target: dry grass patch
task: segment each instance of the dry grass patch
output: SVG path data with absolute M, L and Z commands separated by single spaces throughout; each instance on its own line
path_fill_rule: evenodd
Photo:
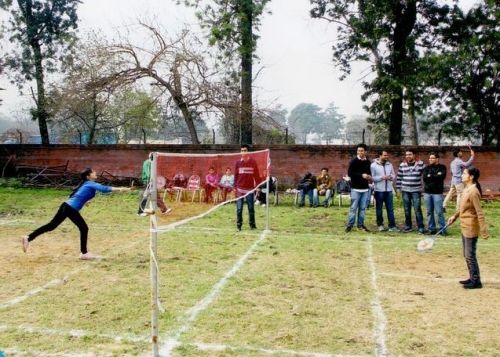
M 186 337 L 186 341 L 212 341 L 237 346 L 258 346 L 271 349 L 285 349 L 346 354 L 371 354 L 373 350 L 372 325 L 372 314 L 370 308 L 371 293 L 365 255 L 364 243 L 349 246 L 338 241 L 286 239 L 282 236 L 272 235 L 258 249 L 239 274 L 231 280 L 224 292 L 209 311 L 202 313 L 192 330 Z
M 376 348 L 374 330 L 380 323 L 372 310 L 374 297 L 378 296 L 387 321 L 384 338 L 390 355 L 470 355 L 495 356 L 500 347 L 497 331 L 500 281 L 499 237 L 500 203 L 485 204 L 492 240 L 479 243 L 478 253 L 485 289 L 466 292 L 455 282 L 466 274 L 457 225 L 450 230 L 451 237 L 439 239 L 431 252 L 420 254 L 415 249 L 420 236 L 416 234 L 361 233 L 355 230 L 348 235 L 343 232 L 348 207 L 337 207 L 312 209 L 295 207 L 287 197 L 278 207 L 271 207 L 271 232 L 210 304 L 197 317 L 192 324 L 185 321 L 190 309 L 204 298 L 260 236 L 261 231 L 249 231 L 245 207 L 243 232 L 235 232 L 235 204 L 229 204 L 206 217 L 158 235 L 158 261 L 160 268 L 160 299 L 166 311 L 160 317 L 160 338 L 166 337 L 186 325 L 188 330 L 179 338 L 183 344 L 174 352 L 179 356 L 261 356 L 264 348 L 274 351 L 276 356 L 291 356 L 286 350 L 354 355 L 374 355 Z M 102 261 L 86 262 L 78 261 L 79 231 L 69 222 L 33 243 L 28 254 L 21 253 L 20 236 L 49 221 L 69 192 L 62 190 L 11 190 L 1 188 L 0 193 L 0 276 L 3 288 L 0 295 L 0 351 L 17 350 L 27 355 L 84 353 L 97 356 L 150 355 L 150 344 L 143 340 L 150 335 L 149 236 L 149 219 L 136 216 L 138 198 L 136 194 L 98 196 L 82 212 L 90 227 L 89 247 L 92 252 L 106 257 Z M 183 218 L 200 214 L 213 205 L 168 202 L 174 209 L 171 215 L 157 217 L 162 227 Z M 5 304 L 52 281 L 60 282 L 14 304 Z M 378 286 L 375 292 L 372 287 L 372 273 L 369 261 L 370 243 Z M 258 229 L 265 228 L 265 209 L 256 207 Z M 367 224 L 373 228 L 374 210 L 370 209 L 367 216 Z M 214 350 L 219 342 L 223 350 Z M 398 218 L 403 215 L 398 204 Z
M 478 256 L 484 282 L 484 289 L 471 291 L 464 290 L 458 281 L 468 275 L 461 249 L 461 242 L 458 238 L 448 237 L 439 240 L 432 251 L 422 254 L 406 249 L 407 242 L 402 241 L 400 246 L 393 244 L 389 245 L 384 242 L 374 243 L 374 253 L 379 275 L 378 283 L 382 298 L 382 302 L 388 321 L 388 350 L 397 355 L 412 353 L 421 356 L 450 355 L 471 355 L 494 356 L 500 349 L 500 339 L 497 332 L 497 325 L 500 320 L 500 298 L 498 292 L 500 288 L 500 265 L 498 258 L 500 247 L 497 243 L 480 241 L 478 247 Z M 412 239 L 412 245 L 417 240 Z

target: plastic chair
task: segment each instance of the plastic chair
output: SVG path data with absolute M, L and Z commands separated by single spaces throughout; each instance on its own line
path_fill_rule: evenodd
M 351 197 L 350 194 L 351 188 L 351 184 L 349 180 L 343 179 L 336 182 L 335 190 L 337 193 L 338 199 L 338 203 L 339 207 L 343 205 L 342 204 L 343 199 L 350 201 Z
M 193 203 L 196 196 L 196 193 L 198 193 L 199 199 L 201 203 L 201 180 L 199 175 L 191 175 L 188 180 L 187 183 L 186 187 L 181 189 L 178 194 L 177 201 L 180 201 L 183 192 L 192 192 L 192 201 Z

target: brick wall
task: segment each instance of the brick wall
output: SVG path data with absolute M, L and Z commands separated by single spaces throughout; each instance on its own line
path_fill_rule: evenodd
M 140 176 L 141 166 L 143 161 L 151 151 L 185 153 L 220 153 L 239 152 L 239 146 L 235 145 L 98 145 L 89 146 L 69 145 L 40 146 L 36 145 L 0 145 L 0 166 L 7 174 L 12 172 L 12 165 L 5 166 L 9 158 L 19 164 L 24 164 L 36 166 L 54 166 L 64 164 L 68 161 L 68 169 L 72 171 L 78 171 L 90 165 L 99 173 L 105 170 L 116 176 L 135 177 Z M 308 171 L 318 173 L 322 167 L 328 167 L 332 176 L 337 179 L 346 174 L 348 163 L 355 153 L 355 146 L 318 146 L 288 145 L 272 145 L 268 147 L 255 145 L 254 150 L 259 150 L 267 148 L 271 150 L 272 169 L 273 175 L 277 176 L 281 185 L 288 186 L 295 186 L 296 182 Z M 477 147 L 474 165 L 482 171 L 480 181 L 484 189 L 500 190 L 500 152 L 492 148 Z M 371 146 L 369 150 L 369 157 L 374 158 L 378 149 L 386 149 L 391 155 L 390 160 L 396 169 L 403 158 L 405 149 L 412 148 L 418 156 L 427 163 L 428 152 L 437 151 L 441 157 L 440 162 L 448 166 L 453 158 L 452 153 L 453 147 L 437 147 L 427 146 L 423 147 L 393 146 Z

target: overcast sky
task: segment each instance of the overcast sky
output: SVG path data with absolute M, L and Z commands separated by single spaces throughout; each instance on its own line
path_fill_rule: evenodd
M 338 81 L 340 73 L 333 65 L 331 45 L 335 38 L 333 26 L 324 21 L 313 19 L 309 16 L 310 0 L 272 0 L 266 8 L 273 13 L 264 15 L 261 27 L 257 53 L 260 59 L 255 65 L 255 72 L 262 68 L 255 84 L 254 96 L 255 102 L 262 106 L 273 104 L 281 104 L 290 111 L 296 105 L 303 102 L 314 103 L 324 108 L 332 101 L 339 108 L 339 112 L 348 118 L 354 115 L 364 113 L 360 97 L 363 91 L 361 80 L 369 71 L 369 63 L 357 64 L 351 75 L 344 81 Z M 79 7 L 78 13 L 80 19 L 79 26 L 81 34 L 90 29 L 100 29 L 103 33 L 111 35 L 122 26 L 137 22 L 137 18 L 155 18 L 173 32 L 177 31 L 186 24 L 195 27 L 196 21 L 185 7 L 175 5 L 175 0 L 83 0 Z M 21 100 L 16 90 L 7 85 L 4 77 L 0 77 L 0 86 L 9 90 L 0 92 L 0 97 L 4 99 L 4 105 L 0 106 L 0 113 L 7 114 L 22 107 Z M 464 6 L 469 7 L 476 0 L 460 0 Z

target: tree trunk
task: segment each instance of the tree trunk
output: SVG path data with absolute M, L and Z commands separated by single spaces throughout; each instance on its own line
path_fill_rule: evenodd
M 240 23 L 241 37 L 242 41 L 240 49 L 241 53 L 241 107 L 240 111 L 241 125 L 241 144 L 252 144 L 252 68 L 252 59 L 254 44 L 252 34 L 253 12 L 253 5 L 252 0 L 243 0 L 242 9 L 242 17 Z
M 49 145 L 49 137 L 47 125 L 48 115 L 46 108 L 46 103 L 44 83 L 44 77 L 42 61 L 41 47 L 39 41 L 36 37 L 36 30 L 32 14 L 32 1 L 27 0 L 24 4 L 18 0 L 18 4 L 21 9 L 25 9 L 26 23 L 28 29 L 27 34 L 29 44 L 33 51 L 33 58 L 35 66 L 35 78 L 37 87 L 36 102 L 37 109 L 33 113 L 33 119 L 38 121 L 41 140 L 43 145 Z
M 394 81 L 394 88 L 392 91 L 391 112 L 389 130 L 390 128 L 389 139 L 389 145 L 401 145 L 402 118 L 403 114 L 403 85 L 405 77 L 405 67 L 408 58 L 407 53 L 407 41 L 412 31 L 416 21 L 416 0 L 403 1 L 399 0 L 395 5 L 393 12 L 393 16 L 395 20 L 395 24 L 392 48 L 392 77 Z
M 182 99 L 175 95 L 174 100 L 174 101 L 178 106 L 183 115 L 183 117 L 185 121 L 189 131 L 192 143 L 197 145 L 200 144 L 197 134 L 193 119 L 192 114 L 187 105 Z
M 224 115 L 223 122 L 223 134 L 226 140 L 226 144 L 238 144 L 242 141 L 240 140 L 241 124 L 239 106 L 239 100 L 237 97 L 234 102 L 234 106 L 225 107 L 223 111 Z
M 402 116 L 403 114 L 403 92 L 402 88 L 399 88 L 392 93 L 395 97 L 391 102 L 391 112 L 389 130 L 389 145 L 401 145 Z
M 178 70 L 178 66 L 180 66 L 180 58 L 176 57 L 174 64 L 171 69 L 173 77 L 173 81 L 174 85 L 173 87 L 169 84 L 152 72 L 150 72 L 150 76 L 151 76 L 164 85 L 171 94 L 174 101 L 180 110 L 182 114 L 189 131 L 191 139 L 192 144 L 200 144 L 197 133 L 194 123 L 192 114 L 185 100 L 182 92 L 182 88 L 181 77 Z
M 407 111 L 408 121 L 408 136 L 410 140 L 410 144 L 416 146 L 418 145 L 418 131 L 415 113 L 414 93 L 411 89 L 407 89 L 407 97 L 408 107 Z
M 92 124 L 89 131 L 88 144 L 93 144 L 94 142 L 95 133 L 98 119 L 97 110 L 96 105 L 97 107 L 97 94 L 95 91 L 92 96 Z

